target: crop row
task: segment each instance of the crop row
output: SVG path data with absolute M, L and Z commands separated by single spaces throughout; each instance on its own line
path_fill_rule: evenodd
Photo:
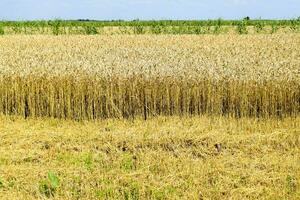
M 287 20 L 224 20 L 218 19 L 220 20 L 186 21 L 174 21 L 170 20 L 160 21 L 141 21 L 137 20 L 133 21 L 65 21 L 61 20 L 47 21 L 25 21 L 21 22 L 5 21 L 0 21 L 0 35 L 7 34 L 52 34 L 56 35 L 63 34 L 136 34 L 216 34 L 234 32 L 241 34 L 254 33 L 275 33 L 281 30 L 284 30 L 290 32 L 299 32 L 300 22 L 300 17 L 299 19 Z

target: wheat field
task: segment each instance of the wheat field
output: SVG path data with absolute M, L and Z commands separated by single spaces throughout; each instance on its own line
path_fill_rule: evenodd
M 169 116 L 218 115 L 236 117 L 249 117 L 280 118 L 299 115 L 300 107 L 300 36 L 295 34 L 259 35 L 228 35 L 215 36 L 199 36 L 181 35 L 151 36 L 147 35 L 137 36 L 124 35 L 116 36 L 5 36 L 0 38 L 0 112 L 7 115 L 19 115 L 25 117 L 49 117 L 80 120 L 88 120 L 108 118 L 147 118 L 160 115 Z

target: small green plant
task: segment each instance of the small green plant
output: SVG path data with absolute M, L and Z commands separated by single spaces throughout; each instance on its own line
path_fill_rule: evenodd
M 196 33 L 194 34 L 200 35 L 198 34 L 202 34 L 202 26 L 198 25 L 200 26 L 196 26 L 194 32 Z
M 3 25 L 2 27 L 0 24 L 0 35 L 4 35 L 5 32 L 4 31 Z
M 7 187 L 11 187 L 9 188 L 14 187 L 16 180 L 16 178 L 14 177 L 9 177 L 7 181 Z M 1 187 L 1 186 L 0 185 L 0 187 Z
M 167 197 L 174 197 L 172 196 L 176 195 L 176 190 L 174 186 L 167 186 L 159 188 L 154 188 L 150 190 L 149 195 L 151 199 L 161 200 L 168 199 Z
M 48 174 L 47 179 L 41 181 L 39 185 L 39 189 L 40 193 L 44 195 L 49 198 L 54 196 L 59 186 L 59 179 L 54 173 L 50 171 Z
M 211 31 L 211 27 L 212 29 L 211 25 L 206 25 L 204 30 L 203 28 L 203 33 L 205 34 L 209 34 Z
M 93 160 L 92 153 L 91 155 L 90 153 L 86 155 L 84 159 L 84 164 L 85 166 L 89 171 L 92 170 L 93 166 Z
M 0 177 L 0 189 L 4 188 L 4 183 L 2 179 Z
M 216 25 L 215 25 L 213 33 L 215 34 L 219 34 L 221 30 L 222 23 L 222 19 L 218 19 Z
M 151 32 L 154 34 L 161 34 L 162 33 L 162 29 L 161 26 L 157 25 L 152 25 L 151 28 Z
M 52 28 L 52 33 L 55 35 L 59 35 L 60 31 L 61 21 L 59 20 L 53 20 L 55 21 L 51 21 L 50 24 Z
M 22 32 L 22 24 L 21 23 L 17 23 L 12 26 L 12 31 L 16 34 L 18 34 Z
M 39 26 L 39 30 L 41 33 L 45 33 L 46 25 L 46 23 L 42 22 L 44 23 L 40 23 Z
M 286 177 L 287 186 L 288 194 L 292 194 L 292 193 L 296 192 L 297 185 L 297 181 L 296 180 L 293 176 L 289 175 Z
M 271 27 L 271 34 L 272 34 L 276 33 L 279 28 L 276 24 L 272 24 Z
M 139 185 L 136 183 L 128 183 L 124 188 L 123 186 L 123 191 L 122 191 L 124 199 L 138 200 L 139 198 Z
M 297 24 L 298 20 L 290 20 L 290 29 L 295 32 L 296 30 L 297 32 L 298 26 L 298 22 Z
M 121 168 L 126 171 L 134 170 L 136 167 L 135 157 L 129 154 L 125 154 L 123 159 L 122 161 Z
M 144 34 L 145 32 L 144 27 L 142 25 L 138 24 L 135 26 L 134 27 L 134 34 Z
M 85 34 L 89 35 L 93 35 L 98 34 L 98 31 L 96 27 L 91 25 L 86 25 L 85 27 L 84 25 Z
M 263 29 L 263 24 L 261 22 L 257 22 L 255 25 L 255 29 L 257 33 L 260 33 Z
M 110 199 L 116 195 L 114 189 L 109 187 L 107 188 L 106 188 L 99 190 L 96 191 L 96 196 L 100 199 Z
M 178 34 L 179 33 L 179 29 L 181 28 L 174 26 L 172 26 L 168 29 L 167 27 L 163 27 L 165 28 L 163 29 L 164 33 L 174 34 Z
M 102 178 L 98 181 L 104 186 L 95 191 L 96 195 L 99 199 L 113 199 L 111 198 L 116 197 L 118 191 L 115 190 L 113 183 L 113 181 L 108 178 Z
M 247 26 L 247 21 L 246 20 L 242 20 L 242 21 L 238 23 L 237 28 L 237 32 L 240 34 L 247 34 L 248 33 Z
M 179 26 L 177 27 L 173 26 L 172 29 L 172 34 L 183 34 L 185 30 L 184 30 L 183 26 Z

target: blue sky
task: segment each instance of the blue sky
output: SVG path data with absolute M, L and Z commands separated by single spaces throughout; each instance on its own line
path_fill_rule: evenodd
M 121 19 L 130 20 L 139 18 L 140 19 L 212 19 L 220 17 L 224 19 L 239 19 L 245 16 L 249 16 L 252 18 L 267 18 L 271 19 L 292 18 L 300 17 L 300 0 L 0 0 L 0 20 L 22 20 L 45 19 L 53 19 L 57 18 L 62 19 L 93 19 L 104 20 Z

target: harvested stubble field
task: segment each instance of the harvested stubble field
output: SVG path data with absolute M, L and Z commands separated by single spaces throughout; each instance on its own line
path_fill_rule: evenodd
M 52 196 L 56 199 L 232 199 L 299 199 L 300 195 L 300 148 L 300 118 L 276 120 L 236 119 L 221 117 L 212 118 L 208 117 L 181 118 L 177 117 L 159 117 L 145 121 L 137 119 L 134 123 L 128 120 L 106 120 L 95 122 L 85 122 L 63 121 L 53 119 L 35 120 L 26 120 L 13 117 L 0 117 L 0 173 L 1 177 L 0 188 L 0 199 L 45 199 Z M 220 152 L 215 148 L 215 144 L 221 144 Z
M 93 36 L 7 35 L 0 37 L 0 132 L 0 199 L 198 199 L 300 199 L 300 193 L 300 50 L 300 34 L 248 35 L 229 35 L 135 35 Z

